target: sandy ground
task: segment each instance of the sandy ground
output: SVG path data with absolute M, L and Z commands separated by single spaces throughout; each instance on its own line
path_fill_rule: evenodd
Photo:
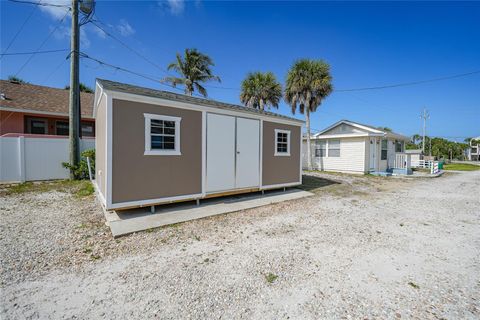
M 480 171 L 463 173 L 450 173 L 435 179 L 401 179 L 319 174 L 305 178 L 306 188 L 316 192 L 313 197 L 186 223 L 131 235 L 115 240 L 111 238 L 102 222 L 102 215 L 92 197 L 78 198 L 67 192 L 52 191 L 2 195 L 0 199 L 1 319 L 96 319 L 146 319 L 151 318 L 174 319 L 339 319 L 405 318 L 428 319 L 480 319 Z

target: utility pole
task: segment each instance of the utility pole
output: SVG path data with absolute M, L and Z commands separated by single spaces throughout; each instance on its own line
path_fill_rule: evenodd
M 70 81 L 69 104 L 69 140 L 70 156 L 69 154 L 70 165 L 75 168 L 78 165 L 80 156 L 79 147 L 79 127 L 80 122 L 79 105 L 80 101 L 79 78 L 79 29 L 78 18 L 79 14 L 78 9 L 78 0 L 72 0 L 72 5 L 71 12 L 72 16 L 71 33 L 71 46 L 70 59 L 71 63 L 70 70 Z M 74 171 L 70 169 L 70 179 L 75 179 Z
M 420 116 L 421 119 L 423 119 L 423 133 L 422 148 L 422 152 L 424 155 L 425 151 L 425 147 L 426 129 L 426 120 L 429 119 L 429 113 L 427 109 L 425 108 L 424 108 L 422 113 Z

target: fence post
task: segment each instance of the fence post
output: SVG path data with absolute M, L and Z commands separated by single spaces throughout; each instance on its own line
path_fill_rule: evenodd
M 25 138 L 24 136 L 20 136 L 19 138 L 18 136 L 18 144 L 19 160 L 19 164 L 20 182 L 22 182 L 22 183 L 26 181 L 25 162 Z

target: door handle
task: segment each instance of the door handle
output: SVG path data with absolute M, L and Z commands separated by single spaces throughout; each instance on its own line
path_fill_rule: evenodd
M 235 152 L 238 154 L 240 154 L 240 151 Z

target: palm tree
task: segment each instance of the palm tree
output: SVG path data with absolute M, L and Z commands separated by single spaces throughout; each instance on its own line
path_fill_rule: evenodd
M 200 83 L 206 82 L 212 80 L 220 82 L 220 78 L 212 74 L 211 66 L 214 66 L 213 60 L 208 56 L 200 52 L 196 49 L 186 49 L 183 58 L 180 53 L 176 53 L 176 61 L 168 65 L 167 69 L 176 71 L 181 77 L 166 77 L 163 81 L 170 83 L 175 87 L 178 85 L 184 85 L 185 94 L 192 96 L 194 90 L 196 90 L 205 97 L 207 97 L 207 91 Z
M 277 108 L 282 95 L 282 89 L 281 85 L 277 80 L 275 76 L 272 72 L 263 73 L 259 72 L 252 72 L 254 73 L 249 73 L 242 83 L 241 90 L 240 99 L 243 104 L 248 107 L 259 109 L 263 111 L 267 107 L 272 107 Z
M 293 115 L 298 107 L 301 114 L 305 114 L 307 133 L 307 160 L 308 170 L 312 169 L 311 157 L 310 138 L 311 134 L 310 127 L 310 113 L 315 112 L 325 98 L 333 91 L 332 80 L 330 73 L 330 66 L 322 60 L 302 59 L 295 62 L 288 72 L 286 81 L 285 96 L 285 100 L 291 107 Z

